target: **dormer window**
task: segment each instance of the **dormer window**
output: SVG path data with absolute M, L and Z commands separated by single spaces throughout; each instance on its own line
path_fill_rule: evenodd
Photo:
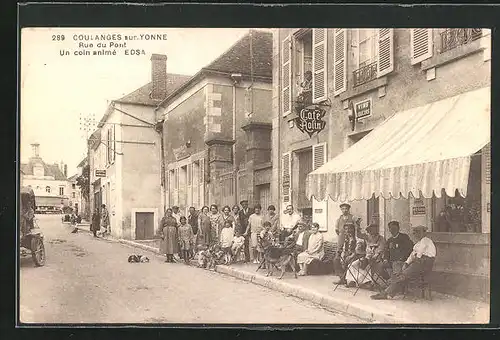
M 44 175 L 44 167 L 41 165 L 35 165 L 33 169 L 33 172 L 34 176 L 39 177 L 43 177 Z

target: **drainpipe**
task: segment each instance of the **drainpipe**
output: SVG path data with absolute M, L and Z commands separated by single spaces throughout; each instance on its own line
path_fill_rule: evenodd
M 236 109 L 236 96 L 237 90 L 236 92 L 237 85 L 241 82 L 242 76 L 241 74 L 231 74 L 231 78 L 233 82 L 232 91 L 233 89 L 232 98 L 233 96 L 232 121 L 232 138 L 234 142 L 232 146 L 232 153 L 233 173 L 234 205 L 238 204 L 238 182 L 237 178 L 238 172 L 238 166 L 236 163 Z

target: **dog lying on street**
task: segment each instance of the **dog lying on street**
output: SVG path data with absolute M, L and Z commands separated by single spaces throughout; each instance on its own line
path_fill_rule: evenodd
M 128 262 L 131 263 L 145 263 L 149 262 L 149 260 L 146 256 L 140 255 L 130 255 L 128 258 Z
M 283 246 L 278 246 L 270 244 L 265 246 L 263 259 L 257 269 L 257 271 L 263 267 L 264 265 L 267 270 L 266 276 L 273 276 L 274 267 L 281 271 L 281 275 L 277 278 L 280 279 L 284 276 L 287 266 L 291 266 L 294 274 L 295 278 L 297 278 L 296 267 L 296 260 L 294 252 L 294 245 L 293 240 L 287 240 Z

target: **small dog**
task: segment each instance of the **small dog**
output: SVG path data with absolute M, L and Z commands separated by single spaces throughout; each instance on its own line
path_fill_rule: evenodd
M 145 257 L 147 256 L 139 255 L 130 255 L 128 258 L 128 262 L 131 263 L 145 263 L 149 262 L 149 258 Z

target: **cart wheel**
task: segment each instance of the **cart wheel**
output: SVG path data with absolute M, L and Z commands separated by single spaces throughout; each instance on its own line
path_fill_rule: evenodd
M 37 237 L 33 237 L 31 241 L 31 251 L 33 260 L 35 264 L 35 266 L 39 267 L 44 265 L 45 263 L 45 251 L 43 242 L 41 238 Z

